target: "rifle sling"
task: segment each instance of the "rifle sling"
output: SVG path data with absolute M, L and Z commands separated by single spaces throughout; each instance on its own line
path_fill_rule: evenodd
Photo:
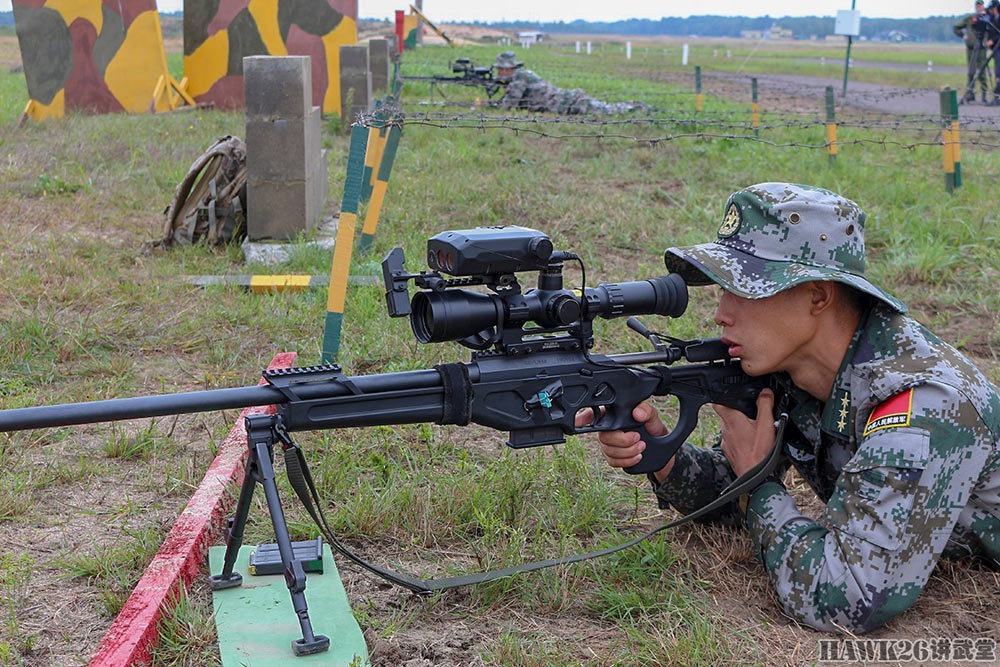
M 354 563 L 393 583 L 418 594 L 427 594 L 457 587 L 481 583 L 559 565 L 563 565 L 613 554 L 636 545 L 662 531 L 680 526 L 721 508 L 762 484 L 777 469 L 782 457 L 782 446 L 785 426 L 789 415 L 783 412 L 777 420 L 774 446 L 766 459 L 734 481 L 714 500 L 687 515 L 666 523 L 633 539 L 605 549 L 547 560 L 530 562 L 507 568 L 480 573 L 426 580 L 419 579 L 403 573 L 386 569 L 366 561 L 343 545 L 336 537 L 327 522 L 305 459 L 300 448 L 289 441 L 285 441 L 286 470 L 292 487 L 325 538 L 334 549 Z
M 473 391 L 467 364 L 462 363 L 447 363 L 434 366 L 440 375 L 444 392 L 442 417 L 438 424 L 447 424 L 466 425 L 470 424 L 472 413 Z

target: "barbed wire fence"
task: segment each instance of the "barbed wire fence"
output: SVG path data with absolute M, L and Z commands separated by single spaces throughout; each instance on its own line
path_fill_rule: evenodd
M 881 113 L 873 114 L 851 110 L 836 119 L 832 88 L 827 86 L 824 110 L 759 111 L 757 82 L 753 80 L 753 100 L 743 108 L 729 100 L 728 108 L 704 110 L 700 91 L 665 90 L 655 105 L 645 105 L 641 112 L 615 116 L 563 115 L 502 108 L 494 103 L 471 100 L 407 100 L 406 111 L 401 104 L 402 79 L 398 77 L 392 93 L 378 102 L 372 111 L 358 115 L 351 127 L 351 143 L 336 247 L 346 249 L 333 259 L 326 330 L 324 337 L 324 362 L 336 360 L 348 275 L 355 238 L 355 221 L 363 204 L 366 213 L 357 251 L 366 254 L 374 236 L 401 132 L 407 126 L 461 132 L 508 132 L 533 139 L 619 141 L 654 147 L 672 142 L 722 140 L 750 143 L 776 149 L 824 151 L 835 164 L 841 147 L 909 151 L 936 147 L 942 149 L 945 187 L 950 192 L 961 185 L 960 146 L 989 150 L 1000 148 L 998 129 L 988 124 L 971 127 L 959 135 L 957 94 L 953 89 L 940 92 L 941 114 L 895 116 Z M 840 129 L 864 136 L 840 137 Z
M 686 140 L 726 140 L 753 143 L 773 148 L 825 151 L 833 163 L 840 150 L 846 147 L 870 147 L 911 151 L 924 147 L 936 147 L 942 149 L 945 186 L 948 192 L 961 185 L 960 150 L 965 147 L 990 151 L 1000 147 L 1000 134 L 993 121 L 979 122 L 959 130 L 958 107 L 954 90 L 941 90 L 940 96 L 941 113 L 903 116 L 841 109 L 843 118 L 835 118 L 831 86 L 827 87 L 826 112 L 802 110 L 760 111 L 757 100 L 757 80 L 752 78 L 753 97 L 745 109 L 702 110 L 701 91 L 664 91 L 655 105 L 647 105 L 640 111 L 618 116 L 562 115 L 501 108 L 494 102 L 483 105 L 479 99 L 467 101 L 410 102 L 407 106 L 416 110 L 401 110 L 397 98 L 388 102 L 393 111 L 387 118 L 385 111 L 360 115 L 355 123 L 363 127 L 402 126 L 421 126 L 447 130 L 480 132 L 501 131 L 534 138 L 616 140 L 651 146 Z M 867 103 L 877 103 L 879 95 L 868 94 Z M 888 99 L 901 94 L 889 90 L 881 96 Z M 691 99 L 696 97 L 699 109 L 692 111 Z M 853 136 L 841 137 L 838 130 L 850 132 Z

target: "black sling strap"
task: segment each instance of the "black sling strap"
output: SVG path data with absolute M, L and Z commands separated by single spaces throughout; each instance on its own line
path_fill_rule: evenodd
M 776 471 L 781 460 L 784 430 L 788 420 L 788 412 L 782 412 L 776 422 L 775 442 L 771 452 L 766 459 L 734 481 L 715 499 L 702 507 L 682 517 L 664 524 L 633 539 L 605 549 L 547 560 L 530 562 L 507 568 L 480 573 L 426 580 L 381 567 L 364 560 L 341 543 L 330 528 L 323 513 L 316 489 L 301 449 L 285 436 L 281 436 L 285 451 L 286 470 L 292 487 L 324 537 L 333 548 L 351 561 L 387 580 L 418 594 L 427 594 L 461 586 L 476 584 L 559 565 L 563 565 L 613 554 L 636 545 L 664 530 L 671 529 L 699 518 L 719 509 L 758 487 Z

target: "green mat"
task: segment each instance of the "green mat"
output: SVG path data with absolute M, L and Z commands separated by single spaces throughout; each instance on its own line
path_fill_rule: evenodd
M 307 573 L 305 594 L 314 634 L 327 636 L 331 643 L 329 650 L 316 655 L 294 656 L 291 642 L 303 637 L 283 575 L 249 576 L 247 571 L 249 556 L 254 547 L 245 545 L 241 548 L 235 568 L 243 577 L 242 587 L 213 592 L 213 602 L 223 667 L 314 666 L 362 667 L 370 664 L 362 632 L 351 612 L 344 588 L 328 546 L 323 547 L 323 574 Z M 209 548 L 209 566 L 212 573 L 221 573 L 226 547 Z

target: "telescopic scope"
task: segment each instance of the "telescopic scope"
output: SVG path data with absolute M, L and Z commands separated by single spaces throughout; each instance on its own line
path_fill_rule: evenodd
M 687 287 L 680 275 L 672 274 L 646 280 L 618 283 L 600 283 L 597 287 L 584 289 L 584 304 L 578 292 L 562 289 L 530 289 L 522 294 L 506 295 L 481 293 L 462 289 L 433 290 L 416 292 L 411 302 L 411 326 L 418 341 L 424 343 L 460 340 L 495 327 L 501 328 L 533 322 L 543 329 L 556 329 L 567 327 L 580 320 L 592 320 L 598 317 L 608 319 L 636 315 L 655 314 L 677 318 L 685 311 L 688 302 Z

